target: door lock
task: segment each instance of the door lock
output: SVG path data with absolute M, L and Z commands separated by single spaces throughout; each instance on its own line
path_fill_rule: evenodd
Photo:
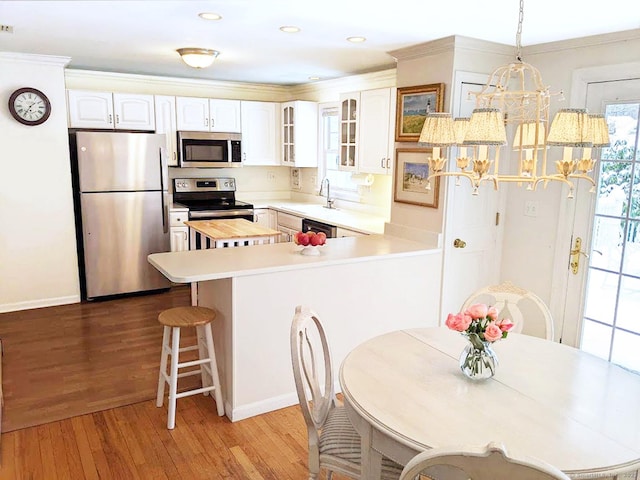
M 584 255 L 585 259 L 589 257 L 586 253 L 581 250 L 582 244 L 582 240 L 580 236 L 575 239 L 574 247 L 570 251 L 570 267 L 573 274 L 576 275 L 578 274 L 580 255 Z
M 466 246 L 466 242 L 458 238 L 456 238 L 453 243 L 454 248 L 465 248 Z

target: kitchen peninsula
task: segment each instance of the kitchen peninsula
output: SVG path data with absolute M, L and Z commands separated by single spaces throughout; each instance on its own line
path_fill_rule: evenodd
M 316 312 L 323 323 L 332 349 L 334 368 L 338 367 L 348 352 L 365 340 L 380 334 L 398 329 L 438 325 L 441 251 L 424 244 L 386 235 L 363 236 L 328 239 L 319 256 L 299 255 L 300 248 L 292 243 L 268 244 L 237 248 L 222 248 L 151 254 L 148 261 L 173 282 L 182 283 L 198 282 L 198 304 L 216 309 L 218 313 L 213 329 L 226 413 L 232 422 L 298 403 L 291 367 L 289 332 L 295 307 L 300 304 L 308 305 Z

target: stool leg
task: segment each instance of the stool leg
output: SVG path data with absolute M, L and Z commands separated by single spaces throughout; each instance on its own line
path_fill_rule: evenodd
M 172 327 L 172 339 L 171 358 L 170 373 L 169 392 L 167 428 L 172 430 L 175 426 L 175 422 L 176 404 L 177 400 L 176 396 L 177 392 L 178 368 L 179 356 L 180 334 L 180 327 Z
M 203 359 L 207 358 L 207 349 L 204 343 L 206 338 L 203 331 L 204 326 L 200 325 L 196 327 L 197 337 L 197 342 L 199 354 L 199 359 Z M 200 366 L 202 387 L 213 385 L 203 365 Z M 203 395 L 207 396 L 210 392 L 204 392 Z
M 218 372 L 215 352 L 212 333 L 211 325 L 210 323 L 204 326 L 205 333 L 208 353 L 210 360 L 210 366 L 213 384 L 215 386 L 214 393 L 217 409 L 219 416 L 224 416 L 224 408 L 222 394 Z
M 168 354 L 167 348 L 169 347 L 170 326 L 164 326 L 163 334 L 162 347 L 159 378 L 156 403 L 157 407 L 161 407 L 163 404 L 165 385 L 166 381 L 163 374 L 166 374 L 166 371 Z

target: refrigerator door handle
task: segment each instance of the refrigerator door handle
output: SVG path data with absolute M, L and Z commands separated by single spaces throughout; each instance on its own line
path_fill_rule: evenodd
M 165 203 L 165 195 L 166 193 L 165 189 L 164 166 L 164 148 L 160 146 L 159 151 L 160 182 L 161 204 L 163 231 L 166 235 L 169 232 L 168 209 Z

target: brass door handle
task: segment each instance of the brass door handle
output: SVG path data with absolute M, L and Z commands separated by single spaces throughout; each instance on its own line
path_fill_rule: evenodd
M 453 243 L 454 248 L 465 248 L 466 246 L 466 242 L 458 238 L 456 238 Z
M 584 255 L 585 258 L 589 258 L 589 255 L 581 250 L 582 245 L 582 241 L 581 237 L 577 237 L 574 244 L 574 248 L 570 250 L 570 267 L 573 274 L 576 275 L 578 274 L 580 255 Z

